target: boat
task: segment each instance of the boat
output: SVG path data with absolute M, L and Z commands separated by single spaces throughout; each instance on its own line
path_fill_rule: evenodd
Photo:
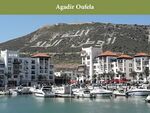
M 145 100 L 146 102 L 150 103 L 150 95 L 148 95 Z
M 81 89 L 75 92 L 74 93 L 75 97 L 80 98 L 95 98 L 97 96 L 95 94 L 91 93 L 92 92 L 88 89 Z
M 6 92 L 4 91 L 0 91 L 0 95 L 6 95 Z
M 127 96 L 146 96 L 150 95 L 150 89 L 143 88 L 145 89 L 141 88 L 136 88 L 134 89 L 128 90 L 126 93 Z
M 9 89 L 9 91 L 10 95 L 15 96 L 19 95 L 18 94 L 16 90 L 14 89 Z
M 109 90 L 107 90 L 101 87 L 93 87 L 93 89 L 91 89 L 91 93 L 96 95 L 96 97 L 111 97 L 113 94 L 113 92 Z
M 57 97 L 69 98 L 73 98 L 74 96 L 72 93 L 72 87 L 69 85 L 64 85 L 62 86 L 57 86 L 53 87 L 53 93 L 54 91 Z
M 17 93 L 21 95 L 24 94 L 31 94 L 30 87 L 27 87 L 20 86 L 16 87 L 16 89 Z
M 36 90 L 34 95 L 38 97 L 55 97 L 55 93 L 53 91 L 52 93 L 52 88 L 47 86 L 45 88 L 44 86 L 40 89 L 38 89 Z
M 115 97 L 120 96 L 126 96 L 126 92 L 123 90 L 116 90 L 112 92 L 114 93 L 113 94 Z

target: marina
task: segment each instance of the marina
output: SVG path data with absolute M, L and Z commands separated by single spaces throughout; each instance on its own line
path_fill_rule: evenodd
M 150 35 L 150 25 L 142 25 L 134 24 L 136 25 L 106 23 L 96 22 L 91 22 L 89 23 L 61 23 L 44 26 L 29 34 L 1 44 L 0 49 L 0 113 L 150 113 Z

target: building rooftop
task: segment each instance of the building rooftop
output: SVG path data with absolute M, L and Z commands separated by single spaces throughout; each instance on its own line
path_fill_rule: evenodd
M 121 54 L 118 58 L 125 59 L 131 59 L 134 58 L 130 56 L 125 54 Z
M 134 56 L 137 57 L 147 57 L 148 55 L 148 54 L 141 52 L 139 53 L 138 53 Z
M 32 57 L 43 57 L 46 58 L 44 57 L 48 58 L 51 57 L 46 53 L 35 53 L 37 54 L 33 54 Z
M 119 56 L 115 53 L 111 51 L 106 51 L 99 55 L 100 56 L 112 56 L 116 57 Z

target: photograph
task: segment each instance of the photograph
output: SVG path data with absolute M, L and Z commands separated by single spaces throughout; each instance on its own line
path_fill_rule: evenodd
M 53 15 L 49 14 L 24 15 L 23 14 L 17 15 L 11 15 L 0 15 L 0 113 L 149 113 L 150 111 L 150 32 L 150 15 L 106 15 L 102 14 L 74 15 Z

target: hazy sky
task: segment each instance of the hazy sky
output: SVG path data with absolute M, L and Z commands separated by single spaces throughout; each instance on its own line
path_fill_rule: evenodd
M 110 23 L 129 24 L 141 24 L 150 25 L 150 15 L 0 15 L 0 43 L 8 40 L 13 39 L 18 37 L 23 36 L 36 30 L 41 27 L 45 25 L 48 25 L 60 23 L 73 23 L 92 22 L 99 22 Z

